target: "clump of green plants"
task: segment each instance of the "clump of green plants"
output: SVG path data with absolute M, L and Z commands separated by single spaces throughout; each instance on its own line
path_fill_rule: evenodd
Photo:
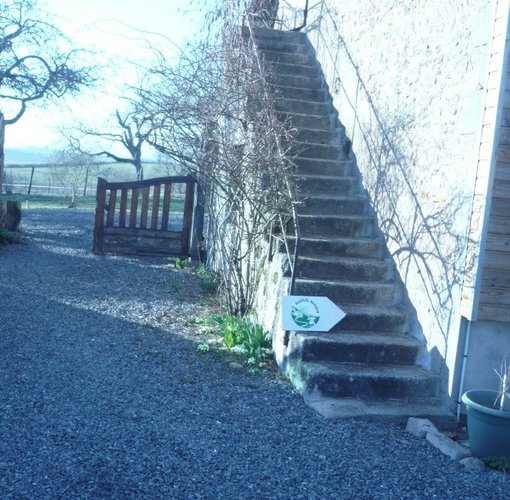
M 230 314 L 214 315 L 212 319 L 216 323 L 221 340 L 225 347 L 233 353 L 245 358 L 248 364 L 253 365 L 263 364 L 268 359 L 272 356 L 271 339 L 270 333 L 266 331 L 258 324 L 247 318 L 239 317 Z
M 487 467 L 497 471 L 506 473 L 510 473 L 510 462 L 505 456 L 499 457 L 495 457 L 489 456 L 491 457 L 486 457 L 482 459 L 482 460 Z
M 200 263 L 196 269 L 196 273 L 200 279 L 200 288 L 205 292 L 209 294 L 214 294 L 218 291 L 221 281 L 220 275 L 208 268 L 204 263 Z
M 187 268 L 190 264 L 190 262 L 189 258 L 185 258 L 175 257 L 174 262 L 175 269 L 179 270 L 183 270 Z
M 4 229 L 0 229 L 0 245 L 6 245 L 16 243 L 20 243 L 21 241 L 20 237 L 15 233 Z
M 206 353 L 210 351 L 210 345 L 206 342 L 202 342 L 197 345 L 197 352 L 200 353 Z

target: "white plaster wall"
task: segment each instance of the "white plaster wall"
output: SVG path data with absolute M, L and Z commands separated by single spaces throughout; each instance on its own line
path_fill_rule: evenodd
M 427 342 L 427 350 L 420 359 L 423 365 L 441 370 L 451 391 L 460 322 L 460 284 L 474 183 L 487 78 L 494 8 L 494 0 L 362 0 L 355 2 L 328 0 L 320 3 L 310 12 L 309 35 L 323 69 L 341 121 L 353 142 L 353 149 L 378 219 L 416 312 L 416 320 L 411 333 Z

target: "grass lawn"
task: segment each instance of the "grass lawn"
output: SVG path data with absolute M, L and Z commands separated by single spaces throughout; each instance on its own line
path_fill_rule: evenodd
M 38 194 L 33 194 L 29 195 L 25 194 L 14 194 L 12 195 L 2 195 L 2 200 L 11 200 L 18 201 L 22 204 L 22 209 L 39 209 L 43 208 L 50 209 L 59 209 L 68 207 L 70 200 L 70 196 L 60 195 Z M 76 199 L 76 204 L 77 208 L 95 209 L 96 203 L 95 196 L 78 196 Z
M 22 209 L 55 209 L 68 208 L 70 201 L 70 197 L 63 195 L 37 194 L 25 195 L 27 194 L 15 194 L 11 195 L 2 195 L 2 200 L 12 200 L 21 202 Z M 76 208 L 87 209 L 95 209 L 96 205 L 95 196 L 76 196 Z M 173 195 L 171 199 L 170 211 L 174 213 L 182 212 L 184 207 L 184 195 Z M 128 213 L 131 201 L 128 197 Z M 149 206 L 149 211 L 152 211 L 152 202 Z M 141 204 L 141 195 L 139 201 L 139 211 Z M 160 212 L 162 209 L 162 202 L 160 202 Z M 117 210 L 120 203 L 117 199 Z

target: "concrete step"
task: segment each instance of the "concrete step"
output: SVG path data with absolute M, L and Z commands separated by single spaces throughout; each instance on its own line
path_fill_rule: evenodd
M 378 282 L 382 283 L 391 281 L 393 277 L 393 269 L 389 262 L 383 260 L 375 259 L 350 258 L 333 256 L 329 257 L 307 257 L 301 256 L 298 261 L 296 277 L 301 278 L 326 279 L 334 280 L 341 279 L 347 281 Z
M 334 255 L 339 257 L 382 258 L 385 252 L 384 242 L 380 238 L 370 237 L 351 238 L 345 237 L 309 237 L 303 236 L 300 241 L 299 255 L 302 257 L 307 256 L 312 256 L 317 257 Z M 291 251 L 294 251 L 294 239 L 290 238 L 288 244 Z M 279 249 L 280 252 L 285 252 L 284 244 L 280 244 Z
M 322 237 L 336 238 L 337 237 L 367 237 L 373 234 L 373 226 L 374 222 L 372 217 L 361 215 L 316 214 L 312 215 L 299 215 L 299 225 L 301 236 L 309 238 L 313 237 L 317 238 Z
M 260 38 L 256 40 L 256 44 L 259 51 L 269 51 L 283 53 L 293 53 L 308 54 L 308 48 L 304 44 L 300 43 L 294 43 L 293 41 L 279 40 L 272 40 L 269 38 Z
M 328 115 L 331 111 L 331 103 L 327 102 L 320 102 L 280 97 L 276 99 L 276 110 L 294 113 L 316 115 L 323 116 Z
M 290 335 L 288 353 L 289 358 L 299 358 L 306 362 L 328 361 L 354 363 L 381 364 L 406 365 L 414 365 L 420 345 L 415 339 L 403 334 L 385 334 L 381 332 L 361 331 L 348 331 L 340 333 L 295 332 Z
M 294 75 L 282 74 L 274 73 L 269 75 L 269 81 L 273 83 L 276 87 L 283 86 L 288 86 L 297 88 L 308 89 L 320 89 L 322 86 L 322 82 L 319 78 L 315 77 L 310 77 L 298 75 Z
M 332 213 L 336 210 L 338 213 L 350 215 L 367 215 L 367 197 L 364 195 L 350 195 L 346 196 L 338 195 L 315 195 L 311 194 L 303 199 L 297 210 L 298 214 L 307 215 L 316 215 Z
M 327 397 L 357 398 L 367 401 L 382 401 L 396 399 L 421 400 L 425 398 L 435 398 L 437 381 L 430 373 L 418 367 L 412 366 L 382 365 L 372 365 L 348 363 L 323 363 L 303 362 L 292 373 L 296 386 L 301 387 L 303 392 L 321 395 Z
M 305 175 L 295 174 L 294 177 L 300 193 L 304 196 L 325 195 L 323 196 L 346 195 L 351 195 L 358 194 L 360 189 L 358 177 L 350 176 L 345 176 Z
M 283 41 L 295 43 L 305 43 L 306 39 L 306 35 L 302 32 L 290 31 L 286 31 L 275 29 L 259 27 L 252 27 L 252 32 L 256 40 L 264 40 Z M 243 35 L 245 36 L 249 34 L 249 30 L 248 27 L 243 27 Z
M 311 129 L 301 128 L 296 131 L 294 138 L 297 142 L 302 142 L 318 144 L 343 144 L 345 137 L 343 131 L 339 129 L 329 130 L 319 130 Z
M 316 175 L 332 175 L 349 176 L 354 168 L 354 163 L 352 159 L 340 160 L 329 160 L 297 157 L 292 160 L 296 167 L 296 172 L 301 174 Z
M 272 63 L 266 63 L 266 69 L 269 74 L 274 75 L 281 75 L 286 76 L 290 75 L 297 76 L 304 76 L 310 78 L 317 78 L 319 75 L 319 68 L 315 65 L 289 64 L 282 62 L 274 62 Z
M 288 64 L 281 62 L 274 62 L 271 64 L 266 64 L 266 67 L 268 67 L 268 71 L 270 74 L 287 76 L 288 75 L 301 76 L 306 77 L 317 78 L 319 74 L 319 68 L 315 65 Z
M 346 160 L 347 158 L 343 145 L 318 144 L 303 142 L 296 142 L 293 145 L 291 152 L 300 158 L 307 158 L 329 160 Z
M 438 429 L 453 431 L 457 429 L 456 417 L 449 407 L 436 398 L 425 398 L 421 400 L 413 398 L 413 400 L 365 401 L 355 398 L 338 398 L 324 397 L 317 394 L 304 394 L 304 400 L 306 404 L 326 418 L 335 419 L 354 418 L 372 422 L 380 422 L 406 425 L 409 417 L 427 418 L 432 421 Z
M 279 51 L 265 50 L 261 52 L 263 60 L 269 63 L 275 63 L 296 64 L 308 66 L 315 64 L 312 56 L 308 54 L 294 53 L 287 53 Z
M 317 89 L 298 88 L 292 87 L 284 86 L 280 86 L 276 88 L 276 96 L 283 97 L 293 99 L 300 99 L 317 102 L 324 102 L 328 101 L 326 92 L 323 88 Z
M 348 304 L 371 305 L 380 307 L 397 305 L 402 299 L 402 294 L 401 287 L 393 283 L 375 283 L 354 281 L 350 282 L 342 280 L 322 280 L 320 279 L 298 278 L 295 283 L 295 294 L 309 296 L 325 296 L 341 307 Z
M 325 130 L 329 131 L 334 130 L 332 115 L 316 115 L 306 114 L 284 111 L 277 111 L 277 115 L 279 119 L 290 127 L 299 129 L 302 128 L 309 128 L 317 130 Z
M 401 306 L 378 306 L 364 305 L 338 304 L 346 314 L 345 318 L 331 329 L 331 332 L 340 332 L 352 330 L 358 330 L 384 332 L 404 333 L 407 331 L 409 316 L 407 309 Z

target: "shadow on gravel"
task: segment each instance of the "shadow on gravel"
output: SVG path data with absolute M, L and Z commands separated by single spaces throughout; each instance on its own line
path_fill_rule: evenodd
M 192 493 L 194 481 L 201 485 L 202 494 L 206 493 L 212 468 L 237 470 L 241 464 L 232 459 L 237 453 L 255 452 L 262 434 L 266 459 L 269 453 L 266 442 L 275 442 L 266 433 L 278 431 L 271 424 L 271 415 L 288 404 L 310 416 L 300 400 L 288 390 L 263 379 L 251 377 L 230 368 L 211 355 L 197 355 L 195 343 L 182 337 L 177 333 L 184 325 L 176 324 L 176 333 L 65 305 L 52 300 L 41 303 L 38 295 L 25 295 L 22 299 L 14 297 L 9 313 L 2 312 L 2 322 L 10 324 L 9 334 L 0 335 L 0 391 L 3 410 L 0 417 L 1 454 L 0 471 L 0 497 L 16 495 L 59 497 L 89 496 L 123 498 L 130 495 L 171 496 L 175 493 Z M 221 482 L 209 488 L 222 488 Z
M 88 219 L 88 214 L 47 214 L 39 219 L 38 211 L 27 223 L 28 244 L 8 248 L 0 256 L 1 279 L 0 340 L 0 498 L 346 498 L 507 498 L 510 477 L 492 472 L 472 472 L 441 454 L 427 443 L 394 426 L 354 420 L 329 421 L 310 410 L 288 386 L 272 379 L 253 377 L 228 366 L 211 354 L 197 354 L 194 339 L 200 337 L 184 321 L 191 314 L 195 314 L 203 298 L 192 281 L 181 282 L 193 277 L 163 267 L 160 260 L 122 257 L 97 257 L 88 252 L 89 230 L 76 233 Z M 172 279 L 181 287 L 171 292 Z M 63 225 L 55 228 L 54 219 Z

